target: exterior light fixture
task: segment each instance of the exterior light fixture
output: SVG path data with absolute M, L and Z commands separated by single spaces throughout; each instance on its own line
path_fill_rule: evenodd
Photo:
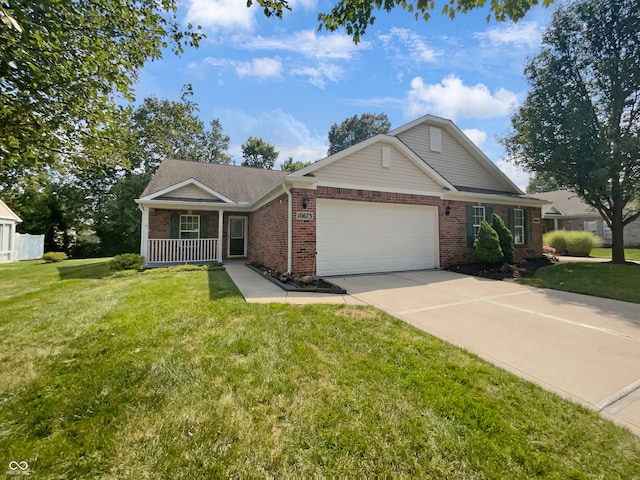
M 447 206 L 445 210 L 445 216 L 449 216 L 451 212 L 451 206 Z
M 302 200 L 302 208 L 304 209 L 308 208 L 307 207 L 310 199 L 306 195 Z

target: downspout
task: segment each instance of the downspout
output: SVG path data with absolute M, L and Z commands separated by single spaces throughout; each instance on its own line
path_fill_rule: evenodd
M 287 245 L 287 269 L 288 273 L 292 273 L 292 227 L 293 221 L 292 211 L 293 207 L 292 202 L 292 195 L 289 188 L 287 186 L 285 181 L 282 185 L 283 189 L 287 195 L 288 199 L 288 222 Z

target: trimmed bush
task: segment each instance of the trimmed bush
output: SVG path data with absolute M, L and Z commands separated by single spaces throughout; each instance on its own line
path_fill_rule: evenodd
M 111 271 L 115 271 L 132 270 L 138 271 L 142 269 L 143 263 L 143 256 L 136 254 L 128 253 L 126 254 L 121 254 L 114 257 L 109 261 L 108 266 Z
M 514 245 L 512 232 L 508 229 L 500 216 L 493 212 L 492 227 L 498 235 L 501 249 L 504 256 L 504 263 L 513 264 L 514 260 Z
M 543 237 L 543 244 L 548 245 L 555 248 L 558 255 L 566 255 L 580 257 L 584 257 L 588 256 L 593 248 L 600 245 L 600 239 L 589 232 L 579 231 L 555 231 L 546 233 Z
M 498 265 L 503 262 L 504 256 L 500 245 L 500 241 L 497 233 L 488 222 L 482 221 L 479 231 L 479 235 L 474 244 L 474 252 L 476 261 L 482 265 L 491 266 Z
M 63 252 L 47 252 L 42 256 L 42 260 L 43 260 L 47 263 L 55 263 L 60 262 L 67 259 L 67 255 Z

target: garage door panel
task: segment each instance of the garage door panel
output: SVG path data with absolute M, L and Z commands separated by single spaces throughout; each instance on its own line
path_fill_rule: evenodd
M 317 248 L 318 274 L 329 275 L 407 270 L 437 267 L 437 207 L 328 200 L 320 199 L 317 203 Z

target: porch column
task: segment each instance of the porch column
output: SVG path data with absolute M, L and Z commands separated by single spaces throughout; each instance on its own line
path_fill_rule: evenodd
M 139 207 L 142 212 L 141 231 L 141 238 L 140 255 L 144 257 L 144 262 L 147 263 L 148 252 L 149 228 L 149 208 L 141 205 Z
M 218 235 L 217 256 L 219 262 L 222 262 L 223 242 L 223 227 L 224 223 L 223 221 L 224 211 L 219 209 Z
M 556 218 L 553 219 L 554 223 L 554 231 L 557 231 L 558 229 L 558 219 Z

